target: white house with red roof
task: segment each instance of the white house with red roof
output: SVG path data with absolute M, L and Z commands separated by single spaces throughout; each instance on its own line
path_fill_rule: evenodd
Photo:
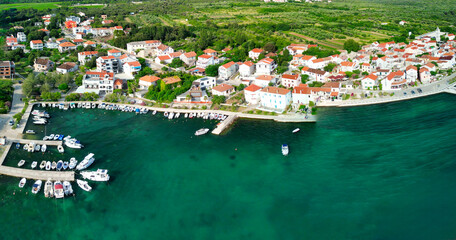
M 288 105 L 292 102 L 292 95 L 290 90 L 284 88 L 280 88 L 271 86 L 266 87 L 260 91 L 260 105 L 265 108 L 267 109 L 271 109 L 277 111 L 284 111 Z
M 277 80 L 278 79 L 274 76 L 270 75 L 259 75 L 258 77 L 257 75 L 253 81 L 253 85 L 254 84 L 261 87 L 265 87 L 269 85 L 270 84 L 276 84 Z
M 312 63 L 312 61 L 317 59 L 316 57 L 308 55 L 297 54 L 293 56 L 292 64 L 296 64 L 302 66 L 310 66 Z
M 420 80 L 423 84 L 428 83 L 432 82 L 431 81 L 431 73 L 429 69 L 425 67 L 421 67 L 423 68 L 420 68 L 419 73 Z
M 255 71 L 255 65 L 254 63 L 250 61 L 247 61 L 245 62 L 239 66 L 239 72 L 241 77 L 247 77 L 253 75 Z
M 168 55 L 161 55 L 163 56 L 158 56 L 154 59 L 155 63 L 160 64 L 168 64 L 172 62 L 172 58 Z
M 172 47 L 162 44 L 157 47 L 157 51 L 156 55 L 160 56 L 161 55 L 166 55 L 174 52 L 174 49 Z
M 249 58 L 253 59 L 254 60 L 258 59 L 260 54 L 265 52 L 264 51 L 264 50 L 259 48 L 255 48 L 249 51 Z
M 115 58 L 119 58 L 122 54 L 122 52 L 116 49 L 111 49 L 107 51 L 107 55 L 110 56 L 114 56 Z
M 42 40 L 31 40 L 30 43 L 30 48 L 34 50 L 43 50 L 43 45 L 44 47 Z
M 203 68 L 205 69 L 206 68 L 210 65 L 213 65 L 218 63 L 218 61 L 216 61 L 214 56 L 210 56 L 210 55 L 203 54 L 203 55 L 198 56 L 198 59 L 196 63 L 196 67 Z
M 114 89 L 114 73 L 110 73 L 105 71 L 87 71 L 83 78 L 83 84 L 76 92 L 82 93 L 85 92 L 94 92 L 98 94 L 103 94 L 112 93 Z
M 317 45 L 299 44 L 291 44 L 285 48 L 289 51 L 290 55 L 294 55 L 301 54 L 309 49 L 309 48 L 314 47 L 318 47 Z
M 11 35 L 12 36 L 6 37 L 6 42 L 7 46 L 11 47 L 12 46 L 18 44 L 18 39 Z
M 59 52 L 63 53 L 64 52 L 76 50 L 77 46 L 74 44 L 70 42 L 64 42 L 58 45 L 60 46 L 58 48 Z
M 372 72 L 372 68 L 371 64 L 367 63 L 362 63 L 361 66 L 361 72 L 365 72 L 370 73 Z
M 378 81 L 378 76 L 373 74 L 370 74 L 361 80 L 361 84 L 363 89 L 368 90 L 373 90 L 374 86 L 377 86 L 378 84 L 377 79 Z
M 328 72 L 318 69 L 311 68 L 307 67 L 303 67 L 301 70 L 301 74 L 305 74 L 308 75 L 310 80 L 321 82 L 325 82 L 329 74 Z
M 218 71 L 219 75 L 219 79 L 222 79 L 227 80 L 234 75 L 235 75 L 238 70 L 239 67 L 238 64 L 233 61 L 231 61 L 219 67 Z
M 97 71 L 105 71 L 111 73 L 119 73 L 122 68 L 122 66 L 118 59 L 113 56 L 101 56 L 103 57 L 98 57 L 96 61 L 97 65 Z
M 416 66 L 410 65 L 406 68 L 405 72 L 406 78 L 407 83 L 415 82 L 418 78 L 418 70 Z
M 204 54 L 211 56 L 217 57 L 217 51 L 216 51 L 212 49 L 208 48 L 209 49 L 205 49 L 204 52 L 203 50 Z
M 85 64 L 87 60 L 89 60 L 93 57 L 97 57 L 98 55 L 98 51 L 86 51 L 84 52 L 79 52 L 78 55 L 78 60 L 81 65 L 83 65 Z
M 160 80 L 160 78 L 155 76 L 149 75 L 145 75 L 147 76 L 144 76 L 139 79 L 139 83 L 140 89 L 148 89 L 150 86 L 155 85 L 158 80 Z
M 235 89 L 233 86 L 226 84 L 221 84 L 212 88 L 211 93 L 212 91 L 212 95 L 220 96 L 224 96 L 227 97 L 231 94 L 234 93 Z
M 343 63 L 342 61 L 339 67 L 339 71 L 344 72 L 353 72 L 356 68 L 357 70 L 357 64 L 353 62 L 349 62 L 345 61 Z
M 131 62 L 127 62 L 123 64 L 123 72 L 128 74 L 133 75 L 141 70 L 141 65 L 139 61 L 133 61 Z
M 399 90 L 407 84 L 407 81 L 406 81 L 404 72 L 400 71 L 395 71 L 397 72 L 392 72 L 385 78 L 381 81 L 382 83 L 382 90 Z
M 136 52 L 134 51 L 140 50 L 151 49 L 159 47 L 162 44 L 161 41 L 157 40 L 145 40 L 147 41 L 143 41 L 133 42 L 127 43 L 127 51 L 130 52 Z
M 269 75 L 274 71 L 277 66 L 274 60 L 270 58 L 263 58 L 265 59 L 261 59 L 256 65 L 256 75 Z
M 297 74 L 283 74 L 281 77 L 281 84 L 286 87 L 289 88 L 295 87 L 300 85 L 298 84 L 301 84 L 301 75 Z
M 247 103 L 255 105 L 259 103 L 260 99 L 260 90 L 263 88 L 254 84 L 252 84 L 245 88 L 244 89 L 244 96 Z
M 180 54 L 180 58 L 187 66 L 191 66 L 195 65 L 196 59 L 197 54 L 196 53 L 192 51 L 192 52 L 185 53 L 181 55 Z

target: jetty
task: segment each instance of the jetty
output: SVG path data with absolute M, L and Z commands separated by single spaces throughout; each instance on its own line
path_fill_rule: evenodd
M 217 126 L 212 132 L 212 134 L 219 135 L 226 129 L 235 121 L 238 116 L 236 115 L 229 115 L 227 118 L 218 125 Z

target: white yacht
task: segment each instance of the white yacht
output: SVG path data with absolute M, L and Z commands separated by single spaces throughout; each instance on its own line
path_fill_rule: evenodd
M 292 133 L 296 133 L 300 131 L 300 130 L 301 129 L 297 128 L 293 130 Z
M 33 185 L 32 188 L 32 192 L 33 194 L 37 194 L 40 190 L 41 188 L 42 182 L 41 180 L 37 180 Z
M 45 170 L 49 171 L 50 169 L 51 171 L 51 165 L 52 165 L 50 161 L 47 161 L 45 166 Z
M 33 161 L 31 165 L 31 168 L 34 169 L 35 169 L 37 165 L 37 161 Z
M 287 144 L 283 144 L 282 147 L 282 153 L 285 157 L 286 156 L 289 154 L 289 148 Z
M 55 183 L 54 181 L 54 194 L 55 198 L 63 198 L 64 196 L 64 190 L 63 185 L 60 181 L 56 181 Z
M 22 178 L 19 183 L 19 187 L 22 188 L 25 186 L 26 182 L 26 178 Z
M 57 164 L 54 160 L 51 165 L 51 169 L 54 170 L 55 168 L 56 170 Z
M 95 160 L 93 156 L 95 155 L 93 153 L 89 153 L 77 166 L 76 168 L 77 170 L 81 170 L 85 169 L 91 165 L 94 161 Z
M 86 191 L 91 191 L 92 189 L 88 184 L 88 182 L 86 181 L 81 180 L 77 179 L 76 181 L 77 181 L 78 186 L 82 189 Z
M 170 114 L 169 112 L 168 119 L 173 119 L 174 115 L 174 114 L 172 111 Z
M 200 129 L 195 132 L 195 136 L 198 136 L 206 134 L 209 130 L 208 128 L 204 128 Z
M 36 143 L 35 148 L 34 150 L 38 152 L 40 151 L 41 147 L 38 143 L 37 145 Z
M 96 171 L 84 171 L 80 173 L 84 179 L 88 179 L 94 181 L 108 181 L 109 179 L 108 170 L 104 169 L 99 169 Z
M 46 164 L 46 161 L 44 160 L 40 163 L 40 167 L 39 165 L 40 169 L 41 169 L 45 168 Z
M 44 143 L 41 147 L 41 152 L 43 152 L 44 153 L 47 149 L 47 145 L 45 144 Z
M 68 169 L 69 165 L 68 161 L 64 161 L 63 164 L 62 169 L 63 167 L 63 171 L 64 170 Z
M 155 115 L 157 112 L 155 109 L 152 114 Z
M 73 157 L 70 159 L 69 166 L 68 165 L 69 169 L 74 169 L 76 166 L 78 161 Z
M 52 182 L 53 181 L 47 180 L 44 187 L 44 193 L 45 197 L 50 198 L 54 197 L 54 190 Z
M 75 139 L 70 139 L 72 138 L 65 140 L 64 143 L 67 147 L 79 149 L 83 147 L 84 146 Z
M 73 190 L 70 182 L 68 181 L 64 181 L 63 184 L 64 194 L 67 195 L 73 194 Z

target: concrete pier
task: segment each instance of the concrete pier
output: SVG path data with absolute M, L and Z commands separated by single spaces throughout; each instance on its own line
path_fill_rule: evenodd
M 219 135 L 233 123 L 237 117 L 237 115 L 229 115 L 227 118 L 218 125 L 217 126 L 212 132 L 212 134 Z
M 47 180 L 49 179 L 53 181 L 74 181 L 75 179 L 75 175 L 74 171 L 47 171 L 37 170 L 25 169 L 13 167 L 4 166 L 0 166 L 0 174 L 5 175 L 22 178 L 40 180 Z
M 42 145 L 46 144 L 48 146 L 54 146 L 63 145 L 62 142 L 63 141 L 47 141 L 39 140 L 21 139 L 10 139 L 8 140 L 15 143 L 26 144 L 34 143 L 37 144 Z

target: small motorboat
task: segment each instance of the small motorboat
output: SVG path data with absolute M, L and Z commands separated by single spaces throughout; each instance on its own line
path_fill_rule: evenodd
M 63 167 L 63 161 L 61 160 L 60 159 L 57 163 L 56 168 L 59 172 Z
M 35 131 L 33 130 L 27 130 L 26 133 L 29 134 L 35 134 Z
M 297 128 L 293 130 L 292 133 L 296 133 L 300 131 L 300 128 Z
M 54 194 L 55 198 L 64 198 L 64 190 L 63 185 L 61 181 L 58 181 L 54 182 Z
M 19 187 L 22 188 L 25 186 L 26 182 L 26 178 L 22 178 L 19 183 Z
M 204 128 L 200 129 L 195 132 L 195 136 L 198 136 L 206 134 L 209 130 L 208 128 Z
M 25 160 L 20 160 L 18 163 L 18 167 L 22 167 L 25 163 Z
M 49 171 L 50 169 L 51 171 L 51 165 L 52 165 L 50 161 L 47 161 L 46 163 L 45 170 Z
M 19 149 L 20 147 L 20 143 L 16 143 L 16 149 Z
M 40 167 L 39 165 L 40 169 L 41 169 L 45 168 L 46 164 L 46 161 L 44 160 L 40 163 Z
M 62 169 L 63 167 L 63 171 L 64 170 L 68 169 L 69 165 L 68 161 L 64 161 L 63 164 Z
M 76 166 L 78 161 L 73 157 L 70 159 L 69 166 L 68 165 L 69 169 L 74 169 Z
M 108 173 L 108 170 L 104 169 L 99 169 L 96 171 L 84 171 L 80 172 L 80 173 L 84 179 L 88 179 L 94 181 L 109 181 L 110 177 Z
M 59 153 L 64 153 L 64 149 L 62 145 L 58 145 L 57 149 L 58 148 Z
M 52 139 L 55 140 L 59 140 L 57 139 L 61 136 L 59 134 L 55 134 L 54 138 Z M 52 135 L 51 134 L 51 136 L 52 136 Z
M 93 189 L 89 186 L 87 181 L 83 181 L 83 180 L 78 179 L 76 180 L 79 187 L 85 191 L 91 192 L 90 191 Z
M 44 193 L 45 197 L 50 198 L 54 197 L 54 188 L 51 180 L 50 179 L 46 181 L 44 188 Z
M 168 117 L 168 112 L 165 112 L 164 115 L 164 117 Z
M 35 151 L 39 152 L 41 148 L 42 147 L 38 144 L 36 144 L 34 150 Z
M 35 169 L 37 165 L 37 161 L 33 161 L 31 165 L 31 168 L 34 169 Z
M 24 144 L 23 149 L 23 150 L 28 151 L 29 147 L 29 145 L 28 144 Z
M 56 170 L 57 164 L 54 160 L 51 165 L 51 169 L 54 170 L 55 168 Z
M 44 152 L 47 150 L 47 145 L 45 144 L 43 144 L 41 148 L 41 152 L 45 153 Z
M 185 113 L 184 117 L 187 118 L 188 118 L 188 113 Z
M 285 157 L 286 156 L 289 154 L 289 148 L 287 144 L 283 144 L 282 147 L 282 153 Z
M 67 195 L 73 194 L 73 190 L 70 182 L 68 181 L 64 181 L 63 184 L 64 194 Z
M 54 136 L 56 135 L 52 134 L 49 136 L 48 137 L 49 140 L 54 140 Z
M 155 109 L 152 114 L 155 115 L 156 115 L 157 111 Z
M 63 140 L 64 136 L 65 135 L 60 135 L 58 138 L 59 141 Z
M 41 188 L 42 182 L 41 180 L 37 180 L 33 185 L 32 188 L 32 192 L 33 194 L 37 194 L 40 190 Z

